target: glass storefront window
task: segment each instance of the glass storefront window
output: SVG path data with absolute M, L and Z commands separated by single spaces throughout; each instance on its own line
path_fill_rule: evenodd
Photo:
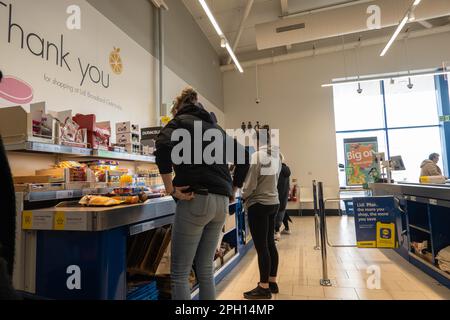
M 438 125 L 439 121 L 438 108 L 437 104 L 435 83 L 433 75 L 425 77 L 419 77 L 411 79 L 413 86 L 412 90 L 408 88 L 408 79 L 396 80 L 393 84 L 389 81 L 384 81 L 386 100 L 386 106 L 387 124 L 389 128 L 404 127 Z
M 379 152 L 385 152 L 386 156 L 402 156 L 406 170 L 393 173 L 393 178 L 397 181 L 403 181 L 418 182 L 420 174 L 420 165 L 431 153 L 436 152 L 442 155 L 442 150 L 436 90 L 434 76 L 412 78 L 413 88 L 407 88 L 408 80 L 386 81 L 376 81 L 362 84 L 363 91 L 360 95 L 357 91 L 357 84 L 351 84 L 334 87 L 334 96 L 338 161 L 337 165 L 345 163 L 344 147 L 343 140 L 348 138 L 378 137 Z M 341 187 L 346 185 L 345 170 L 338 168 Z M 384 98 L 381 89 L 384 84 Z
M 442 151 L 440 137 L 440 127 L 431 127 L 427 128 L 401 129 L 389 130 L 389 143 L 391 154 L 391 156 L 402 155 L 406 170 L 402 171 L 393 172 L 393 176 L 394 180 L 399 182 L 403 181 L 414 182 L 419 182 L 420 172 L 420 166 L 423 160 L 428 159 L 429 154 L 436 152 L 442 155 Z M 439 165 L 442 170 L 442 159 Z
M 368 83 L 362 83 L 361 87 L 363 90 L 361 94 L 357 94 L 358 85 L 356 84 L 343 85 L 334 87 L 334 101 L 335 113 L 336 131 L 362 130 L 371 129 L 379 129 L 384 127 L 383 97 L 381 93 L 380 82 L 370 82 Z

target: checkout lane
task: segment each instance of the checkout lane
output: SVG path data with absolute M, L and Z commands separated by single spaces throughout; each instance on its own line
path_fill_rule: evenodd
M 449 261 L 448 257 L 450 252 L 450 184 L 429 184 L 407 183 L 396 183 L 390 184 L 377 183 L 369 185 L 372 191 L 374 196 L 393 196 L 398 199 L 400 208 L 399 213 L 396 219 L 397 233 L 400 246 L 396 250 L 401 256 L 444 285 L 450 287 Z

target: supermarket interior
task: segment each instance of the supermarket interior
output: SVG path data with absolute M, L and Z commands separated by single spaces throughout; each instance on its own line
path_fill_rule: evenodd
M 272 300 L 450 300 L 450 0 L 0 0 L 0 300 Z

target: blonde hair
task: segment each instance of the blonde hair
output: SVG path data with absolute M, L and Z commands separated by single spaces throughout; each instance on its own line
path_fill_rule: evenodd
M 176 114 L 178 112 L 182 109 L 184 105 L 189 104 L 193 104 L 197 102 L 198 100 L 198 95 L 196 91 L 191 87 L 187 87 L 182 91 L 180 95 L 176 97 L 173 105 L 171 111 L 172 114 Z

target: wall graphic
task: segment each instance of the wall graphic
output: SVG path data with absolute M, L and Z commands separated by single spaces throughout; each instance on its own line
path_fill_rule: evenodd
M 379 165 L 375 164 L 374 153 L 378 153 L 378 146 L 377 137 L 367 138 L 346 139 L 344 140 L 345 158 L 345 165 L 347 185 L 351 186 L 354 185 L 364 185 L 368 183 L 373 183 L 379 175 L 380 171 Z
M 45 101 L 48 109 L 55 111 L 72 109 L 73 113 L 96 114 L 98 121 L 110 120 L 113 122 L 128 121 L 147 127 L 151 122 L 151 110 L 154 106 L 154 82 L 156 60 L 144 49 L 84 0 L 41 0 L 37 1 L 21 0 L 0 0 L 0 66 L 5 76 L 5 80 L 0 86 L 0 107 L 22 105 L 28 111 L 29 103 Z M 72 30 L 67 27 L 67 21 L 70 15 L 67 11 L 68 7 L 73 5 L 81 7 L 81 28 Z

